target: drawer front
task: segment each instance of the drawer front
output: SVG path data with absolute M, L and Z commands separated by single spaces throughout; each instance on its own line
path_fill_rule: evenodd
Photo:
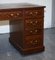
M 43 34 L 43 29 L 31 28 L 28 29 L 27 27 L 25 31 L 24 30 L 24 35 L 36 35 Z
M 43 23 L 44 19 L 42 18 L 38 19 L 26 19 L 24 20 L 25 24 L 24 22 L 25 28 L 29 28 L 27 29 L 31 28 L 35 28 L 33 27 L 39 28 L 43 28 Z
M 36 47 L 44 45 L 43 44 L 43 36 L 41 35 L 35 35 L 33 36 L 29 36 L 25 37 L 24 44 L 24 48 L 29 48 L 34 47 L 32 48 Z
M 32 18 L 36 17 L 37 18 L 45 16 L 44 15 L 44 9 L 42 8 L 39 8 L 35 9 L 30 9 L 24 10 L 24 17 L 27 18 Z
M 0 19 L 14 19 L 21 18 L 23 16 L 22 11 L 3 11 L 1 12 L 0 13 Z

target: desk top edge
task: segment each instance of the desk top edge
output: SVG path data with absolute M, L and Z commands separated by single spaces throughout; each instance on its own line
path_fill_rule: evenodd
M 36 5 L 36 4 L 24 3 L 11 3 L 13 4 L 10 3 L 8 4 L 0 4 L 0 10 L 3 9 L 12 9 L 23 8 L 27 8 L 38 7 L 46 7 L 44 6 Z

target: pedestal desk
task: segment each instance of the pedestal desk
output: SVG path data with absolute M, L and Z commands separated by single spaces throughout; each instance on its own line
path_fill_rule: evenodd
M 43 41 L 44 43 L 43 38 L 43 33 L 44 27 L 43 29 L 44 23 L 44 10 L 45 6 L 33 5 L 34 4 L 24 3 L 21 3 L 17 4 L 0 4 L 0 18 L 1 22 L 3 20 L 8 20 L 9 18 L 10 30 L 11 34 L 10 32 L 10 38 L 9 39 L 10 43 L 20 51 L 25 54 L 34 53 L 35 52 L 39 52 L 44 50 L 44 45 Z

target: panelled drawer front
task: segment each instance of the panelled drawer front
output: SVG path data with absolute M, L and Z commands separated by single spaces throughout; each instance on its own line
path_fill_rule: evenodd
M 26 28 L 25 32 L 24 30 L 24 35 L 38 35 L 43 33 L 43 29 L 39 29 L 35 28 L 34 29 L 32 28 L 28 28 L 30 29 Z
M 44 9 L 42 8 L 39 8 L 35 9 L 28 9 L 24 10 L 24 14 L 25 18 L 32 18 L 36 17 L 37 18 L 45 16 L 44 15 Z
M 25 28 L 28 28 L 29 30 L 29 27 L 33 28 L 34 27 L 39 28 L 43 28 L 43 18 L 38 18 L 40 19 L 26 19 L 24 20 L 25 24 L 24 22 Z
M 23 17 L 22 11 L 7 11 L 3 12 L 0 12 L 0 19 L 14 19 L 15 17 L 15 19 Z
M 34 47 L 32 48 L 36 47 L 44 45 L 43 44 L 43 36 L 41 35 L 36 35 L 32 36 L 29 36 L 25 37 L 24 44 L 25 49 L 26 48 L 29 48 Z

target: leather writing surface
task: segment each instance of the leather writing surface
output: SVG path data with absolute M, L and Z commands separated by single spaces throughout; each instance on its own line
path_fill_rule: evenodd
M 38 7 L 44 7 L 46 6 L 35 5 L 35 4 L 23 3 L 15 3 L 17 4 L 11 3 L 13 4 L 9 3 L 11 4 L 0 4 L 0 9 L 10 9 L 21 8 L 27 8 Z

